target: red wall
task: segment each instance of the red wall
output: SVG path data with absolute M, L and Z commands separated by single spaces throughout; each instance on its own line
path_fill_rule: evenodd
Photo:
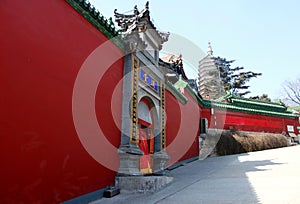
M 187 104 L 183 104 L 178 101 L 169 91 L 166 91 L 166 114 L 167 118 L 166 123 L 166 143 L 167 145 L 166 150 L 170 157 L 170 160 L 167 165 L 171 165 L 177 162 L 191 158 L 199 155 L 199 144 L 198 140 L 199 132 L 199 126 L 200 110 L 197 102 L 185 91 L 185 95 L 188 99 Z
M 106 168 L 93 159 L 81 144 L 74 126 L 72 114 L 72 96 L 74 83 L 81 65 L 93 50 L 108 39 L 92 26 L 86 20 L 64 1 L 60 0 L 44 1 L 37 0 L 23 1 L 3 0 L 0 7 L 1 39 L 1 58 L 0 62 L 1 94 L 0 142 L 1 154 L 0 203 L 58 203 L 105 187 L 114 183 L 115 172 Z M 105 135 L 109 135 L 109 141 L 115 146 L 119 146 L 120 136 L 119 128 L 121 121 L 121 99 L 114 102 L 114 113 L 116 120 L 112 117 L 110 98 L 115 87 L 123 75 L 123 58 L 112 65 L 100 83 L 95 98 L 97 104 L 95 108 L 99 124 Z M 122 53 L 116 46 L 111 44 L 106 54 L 118 58 L 122 57 Z M 114 92 L 116 97 L 121 98 L 121 87 Z M 116 152 L 107 152 L 107 154 L 116 154 Z M 99 59 L 99 69 L 101 69 L 101 63 Z
M 282 133 L 283 131 L 287 132 L 287 125 L 293 125 L 296 131 L 297 121 L 296 119 L 270 116 L 259 115 L 255 114 L 250 114 L 237 112 L 218 110 L 214 109 L 214 115 L 212 115 L 210 109 L 202 109 L 201 117 L 208 119 L 209 127 L 210 128 L 224 129 L 228 129 L 232 128 L 236 130 L 248 131 L 255 132 L 259 132 Z M 298 133 L 298 131 L 295 132 Z
M 37 0 L 25 1 L 19 1 L 3 0 L 0 7 L 1 39 L 1 51 L 0 70 L 1 92 L 0 133 L 1 163 L 0 203 L 58 203 L 114 184 L 115 171 L 108 169 L 93 158 L 99 156 L 99 152 L 93 152 L 96 156 L 92 157 L 82 144 L 82 137 L 88 138 L 94 135 L 93 129 L 89 129 L 90 124 L 88 118 L 80 118 L 81 122 L 86 122 L 88 132 L 79 139 L 78 131 L 73 120 L 72 99 L 75 81 L 81 66 L 94 50 L 105 42 L 107 38 L 90 24 L 68 4 L 62 0 L 43 1 Z M 88 73 L 91 79 L 104 69 L 106 65 L 103 59 L 112 58 L 119 59 L 109 68 L 96 86 L 95 97 L 85 103 L 90 109 L 95 110 L 95 117 L 97 122 L 108 142 L 115 148 L 100 154 L 109 162 L 118 164 L 117 153 L 116 149 L 120 142 L 122 84 L 118 84 L 123 75 L 123 52 L 113 44 L 108 42 L 104 55 L 97 56 L 98 61 L 93 62 L 97 67 Z M 199 155 L 198 142 L 200 110 L 196 101 L 187 93 L 188 103 L 183 105 L 170 93 L 166 90 L 166 135 L 167 151 L 171 158 L 168 165 Z M 294 120 L 227 112 L 217 111 L 217 126 L 222 129 L 225 120 L 225 128 L 232 126 L 246 130 L 252 130 L 254 125 L 257 131 L 267 129 L 275 132 L 284 127 L 280 125 Z M 88 93 L 90 84 L 88 79 L 81 88 L 83 93 Z M 210 110 L 205 108 L 201 111 L 202 117 L 210 117 Z M 103 150 L 104 141 L 94 144 Z M 84 115 L 85 109 L 79 110 Z

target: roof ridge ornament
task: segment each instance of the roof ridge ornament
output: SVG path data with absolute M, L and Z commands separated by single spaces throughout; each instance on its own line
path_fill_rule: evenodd
M 140 12 L 139 12 L 136 4 L 134 7 L 134 13 L 136 16 L 139 15 Z
M 158 32 L 162 38 L 163 42 L 163 43 L 168 41 L 170 34 L 170 32 L 164 32 L 158 31 Z
M 149 1 L 147 1 L 145 5 L 145 9 L 148 10 L 149 10 Z

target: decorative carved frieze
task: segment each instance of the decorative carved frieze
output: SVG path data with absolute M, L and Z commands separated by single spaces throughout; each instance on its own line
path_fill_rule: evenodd
M 166 136 L 165 123 L 166 125 L 165 116 L 165 87 L 164 83 L 161 83 L 161 91 L 160 89 L 161 97 L 160 105 L 161 111 L 160 109 L 161 117 L 161 149 L 165 149 L 166 147 Z
M 136 144 L 138 143 L 138 77 L 139 61 L 133 54 L 132 57 L 132 91 L 131 110 L 131 130 L 130 139 L 131 143 Z

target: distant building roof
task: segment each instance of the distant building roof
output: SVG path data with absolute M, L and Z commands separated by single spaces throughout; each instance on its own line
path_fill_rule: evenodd
M 160 62 L 159 60 L 160 65 L 170 70 L 166 70 L 167 73 L 175 72 L 178 76 L 181 75 L 184 80 L 188 80 L 188 77 L 187 77 L 183 67 L 183 64 L 182 55 L 180 54 L 177 56 L 171 53 L 170 52 L 167 56 L 160 58 Z

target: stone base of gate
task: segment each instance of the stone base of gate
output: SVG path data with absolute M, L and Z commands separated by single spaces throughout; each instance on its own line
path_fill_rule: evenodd
M 116 186 L 121 189 L 121 193 L 145 193 L 149 192 L 152 193 L 157 191 L 165 187 L 173 181 L 173 177 L 169 176 L 158 176 L 152 175 L 154 176 L 120 176 L 116 177 Z

